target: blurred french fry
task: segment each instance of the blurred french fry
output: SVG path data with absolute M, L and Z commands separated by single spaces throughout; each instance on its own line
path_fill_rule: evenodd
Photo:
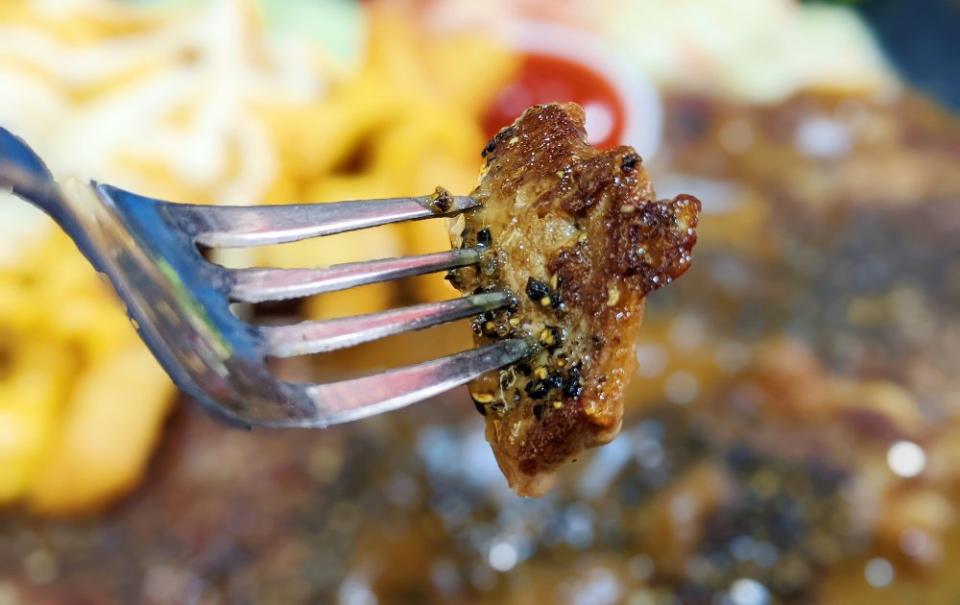
M 475 186 L 480 156 L 477 150 L 482 148 L 484 138 L 475 122 L 455 111 L 435 106 L 425 106 L 405 114 L 405 119 L 382 133 L 372 151 L 372 165 L 376 172 L 394 174 L 395 195 L 424 195 L 440 185 L 457 194 L 468 194 Z M 445 220 L 426 220 L 401 225 L 405 238 L 404 253 L 412 255 L 441 251 L 450 247 Z M 438 276 L 415 281 L 416 297 L 422 300 L 439 300 L 450 297 L 454 292 L 447 282 Z
M 6 503 L 20 496 L 27 489 L 39 460 L 48 445 L 56 416 L 71 375 L 75 370 L 66 350 L 56 344 L 44 341 L 32 342 L 28 335 L 22 335 L 20 342 L 6 343 L 15 353 L 10 359 L 0 360 L 0 449 L 0 504 Z
M 304 192 L 300 184 L 286 168 L 281 168 L 279 173 L 261 199 L 261 203 L 269 205 L 274 204 L 279 204 L 302 203 L 310 199 Z
M 490 105 L 504 83 L 509 81 L 519 70 L 520 60 L 517 55 L 503 46 L 486 37 L 464 33 L 460 35 L 438 39 L 436 50 L 424 54 L 427 68 L 435 80 L 443 83 L 443 89 L 450 98 L 447 106 L 457 108 L 462 115 L 479 117 Z
M 332 89 L 330 98 L 316 105 L 282 106 L 260 109 L 271 128 L 284 166 L 298 179 L 312 179 L 330 172 L 348 160 L 361 147 L 364 140 L 375 135 L 377 130 L 389 122 L 401 100 L 397 91 L 386 87 L 372 78 L 361 78 Z
M 364 72 L 378 82 L 389 82 L 391 87 L 403 93 L 406 98 L 418 95 L 428 96 L 438 91 L 439 87 L 424 62 L 424 52 L 429 46 L 430 39 L 425 32 L 415 26 L 412 21 L 401 12 L 385 3 L 381 3 L 376 9 L 368 13 L 368 25 L 369 31 Z
M 346 201 L 360 199 L 375 199 L 401 196 L 404 192 L 396 192 L 397 180 L 392 171 L 375 172 L 368 170 L 363 173 L 355 174 L 337 174 L 329 175 L 310 184 L 305 189 L 306 199 L 311 202 L 327 202 Z
M 402 115 L 403 119 L 391 127 L 384 129 L 371 147 L 371 163 L 374 171 L 393 173 L 398 183 L 404 190 L 399 194 L 421 194 L 439 184 L 466 192 L 475 186 L 481 160 L 480 153 L 485 141 L 483 134 L 474 121 L 451 109 L 429 104 L 413 107 Z
M 0 403 L 0 504 L 20 500 L 37 513 L 66 514 L 95 510 L 135 485 L 155 444 L 175 390 L 136 337 L 111 290 L 86 263 L 66 236 L 58 233 L 42 241 L 15 266 L 0 269 Z M 327 80 L 313 98 L 254 96 L 243 100 L 245 119 L 255 120 L 268 136 L 266 153 L 276 156 L 261 190 L 250 191 L 250 199 L 260 203 L 324 202 L 427 194 L 439 184 L 460 195 L 473 189 L 485 136 L 478 125 L 482 111 L 517 66 L 516 58 L 483 38 L 432 33 L 386 4 L 373 4 L 368 11 L 368 39 L 362 67 L 353 74 L 324 64 L 320 57 L 304 60 Z M 385 227 L 249 251 L 241 261 L 276 267 L 312 267 L 444 250 L 449 244 L 444 221 L 432 220 Z M 66 46 L 93 44 L 117 37 L 155 34 L 197 9 L 188 5 L 176 10 L 117 5 L 110 19 L 71 10 L 69 18 L 57 19 L 22 0 L 0 1 L 0 22 L 34 29 Z M 119 148 L 105 160 L 125 178 L 123 185 L 166 200 L 222 203 L 227 182 L 244 182 L 244 149 L 238 141 L 227 135 L 217 142 L 220 176 L 188 179 L 172 159 Z M 115 99 L 153 77 L 189 69 L 190 59 L 169 50 L 134 59 L 100 77 L 61 78 L 52 67 L 14 56 L 0 56 L 4 70 L 21 73 L 47 85 L 66 106 L 92 107 L 104 99 Z M 440 275 L 430 275 L 403 291 L 393 282 L 308 298 L 304 310 L 313 319 L 379 311 L 406 299 L 449 299 L 453 292 Z M 205 95 L 202 85 L 150 119 L 162 121 L 148 126 L 189 133 Z M 263 35 L 255 3 L 239 0 L 246 36 Z M 252 37 L 251 56 L 268 61 Z
M 29 488 L 27 503 L 32 510 L 49 514 L 60 514 L 90 511 L 133 487 L 142 473 L 160 433 L 162 422 L 169 409 L 175 388 L 147 349 L 138 341 L 131 341 L 128 346 L 100 359 L 80 380 L 68 402 L 64 418 Z
M 356 261 L 399 256 L 404 249 L 397 226 L 385 226 L 370 230 L 364 230 L 294 243 L 265 247 L 257 251 L 257 262 L 265 266 L 288 268 L 325 266 Z M 310 318 L 327 318 L 349 314 L 374 312 L 390 307 L 393 296 L 393 286 L 387 282 L 363 288 L 331 293 L 308 299 L 304 310 Z M 319 181 L 305 190 L 306 200 L 313 202 L 345 201 L 352 199 L 374 199 L 390 196 L 393 190 L 390 182 L 375 175 L 329 177 Z
M 497 40 L 471 32 L 440 33 L 414 25 L 409 17 L 383 3 L 370 13 L 369 25 L 370 31 L 365 72 L 373 75 L 379 81 L 387 81 L 404 92 L 406 98 L 430 99 L 439 106 L 454 110 L 461 115 L 472 118 L 479 118 L 505 82 L 509 81 L 519 68 L 521 59 Z
M 259 263 L 273 267 L 327 266 L 377 257 L 396 257 L 401 253 L 400 241 L 396 236 L 395 228 L 387 226 L 374 230 L 360 231 L 265 248 L 258 255 Z M 325 294 L 308 299 L 305 306 L 305 312 L 308 317 L 318 319 L 353 314 L 374 312 L 388 308 L 392 303 L 394 289 L 390 283 L 382 283 L 360 289 L 353 289 Z
M 107 284 L 101 281 L 65 235 L 54 232 L 34 246 L 17 268 L 0 271 L 0 333 L 5 351 L 0 362 L 0 496 L 0 504 L 23 497 L 40 498 L 38 510 L 66 512 L 123 491 L 136 477 L 138 460 L 145 459 L 160 423 L 159 408 L 166 409 L 172 398 L 172 387 L 144 346 L 139 341 Z M 120 439 L 106 430 L 98 439 L 118 449 L 103 459 L 76 457 L 78 443 L 73 436 L 110 427 L 113 421 Z M 130 406 L 114 401 L 134 393 L 147 399 L 142 405 Z M 70 480 L 69 497 L 53 494 L 51 485 Z M 93 472 L 80 473 L 83 461 L 104 471 L 94 477 Z M 115 385 L 120 395 L 107 396 L 93 403 L 110 385 Z M 113 413 L 111 422 L 103 422 L 94 413 Z M 167 386 L 156 386 L 161 377 Z M 132 383 L 136 388 L 124 391 Z
M 125 344 L 133 338 L 133 332 L 121 305 L 115 298 L 111 287 L 105 278 L 100 278 L 95 271 L 77 251 L 74 244 L 63 233 L 54 232 L 39 257 L 39 271 L 43 271 L 43 279 L 36 279 L 32 297 L 47 303 L 43 310 L 44 316 L 37 329 L 49 333 L 50 337 L 72 341 L 86 358 L 96 357 Z

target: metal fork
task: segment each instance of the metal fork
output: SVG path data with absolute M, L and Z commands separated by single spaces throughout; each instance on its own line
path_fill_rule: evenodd
M 312 269 L 229 269 L 206 261 L 199 248 L 242 247 L 282 243 L 403 221 L 456 215 L 477 205 L 472 197 L 437 194 L 422 197 L 300 205 L 251 207 L 178 204 L 148 198 L 105 184 L 77 181 L 58 184 L 42 161 L 22 140 L 0 127 L 0 191 L 5 189 L 41 208 L 56 221 L 98 271 L 105 274 L 124 303 L 137 332 L 179 387 L 216 415 L 247 426 L 319 427 L 359 419 L 400 408 L 467 382 L 481 374 L 518 361 L 535 351 L 535 342 L 516 339 L 371 376 L 325 384 L 298 384 L 280 380 L 266 367 L 267 358 L 326 352 L 412 330 L 423 329 L 515 303 L 509 292 L 482 293 L 451 300 L 352 317 L 272 327 L 252 325 L 240 320 L 231 310 L 231 302 L 253 303 L 309 296 L 402 277 L 436 272 L 479 262 L 482 248 L 468 248 L 412 257 L 377 260 Z

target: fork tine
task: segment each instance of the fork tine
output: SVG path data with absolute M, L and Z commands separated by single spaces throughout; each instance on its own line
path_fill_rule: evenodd
M 307 393 L 320 409 L 319 424 L 323 426 L 357 420 L 403 407 L 463 384 L 483 374 L 516 362 L 534 353 L 540 347 L 530 339 L 512 339 L 499 342 L 490 346 L 460 353 L 421 364 L 398 369 L 375 375 L 329 384 L 307 387 Z
M 367 262 L 348 263 L 313 269 L 240 269 L 228 271 L 231 288 L 231 299 L 237 302 L 257 303 L 273 300 L 282 300 L 341 290 L 372 283 L 440 271 L 478 263 L 482 252 L 479 248 L 466 248 L 419 256 L 384 259 Z
M 514 300 L 511 294 L 504 292 L 489 292 L 437 303 L 422 304 L 383 312 L 323 321 L 306 322 L 287 326 L 258 328 L 270 355 L 276 357 L 289 357 L 313 353 L 326 352 L 413 330 L 417 330 L 452 321 L 508 305 Z
M 476 206 L 478 201 L 468 196 L 451 196 L 439 197 L 435 194 L 428 196 L 307 204 L 245 207 L 241 206 L 203 206 L 179 204 L 169 204 L 165 209 L 182 227 L 193 235 L 199 244 L 211 247 L 244 247 L 282 243 L 403 221 L 453 215 Z

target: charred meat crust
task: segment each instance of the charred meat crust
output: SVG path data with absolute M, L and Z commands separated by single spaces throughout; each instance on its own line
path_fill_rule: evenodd
M 611 440 L 620 427 L 624 385 L 635 364 L 632 348 L 642 316 L 644 296 L 683 274 L 689 267 L 700 205 L 691 195 L 658 202 L 639 156 L 628 146 L 600 152 L 586 144 L 583 109 L 573 104 L 553 104 L 529 108 L 513 125 L 500 131 L 483 150 L 485 161 L 480 184 L 473 194 L 482 204 L 466 215 L 462 231 L 456 235 L 461 246 L 482 246 L 486 249 L 482 263 L 455 271 L 449 279 L 465 293 L 504 288 L 517 294 L 517 307 L 479 315 L 472 325 L 478 346 L 504 338 L 523 336 L 536 338 L 543 347 L 530 361 L 481 377 L 470 386 L 477 407 L 486 417 L 488 438 L 511 485 L 521 494 L 534 495 L 544 490 L 557 467 L 583 449 Z

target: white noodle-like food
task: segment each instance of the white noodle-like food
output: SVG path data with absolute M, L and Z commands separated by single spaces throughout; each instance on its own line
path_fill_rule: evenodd
M 211 198 L 228 204 L 258 203 L 278 175 L 280 161 L 267 127 L 252 108 L 259 103 L 304 103 L 321 97 L 325 84 L 317 66 L 317 45 L 298 36 L 268 37 L 250 3 L 244 0 L 213 0 L 194 9 L 179 11 L 134 8 L 106 0 L 72 0 L 36 4 L 34 9 L 53 21 L 94 16 L 98 19 L 156 18 L 156 26 L 134 35 L 107 38 L 84 44 L 70 44 L 43 30 L 16 25 L 0 25 L 0 123 L 27 139 L 59 174 L 83 175 L 148 193 L 157 189 L 139 171 L 117 160 L 123 158 L 163 166 L 177 183 L 211 192 Z M 1 222 L 0 263 L 18 247 L 15 236 L 35 233 L 37 222 L 7 203 L 0 203 Z M 89 101 L 77 103 L 70 98 L 70 91 L 99 84 L 129 73 L 139 74 Z M 176 124 L 169 118 L 175 110 L 188 118 Z M 229 157 L 237 158 L 238 166 L 228 166 Z

